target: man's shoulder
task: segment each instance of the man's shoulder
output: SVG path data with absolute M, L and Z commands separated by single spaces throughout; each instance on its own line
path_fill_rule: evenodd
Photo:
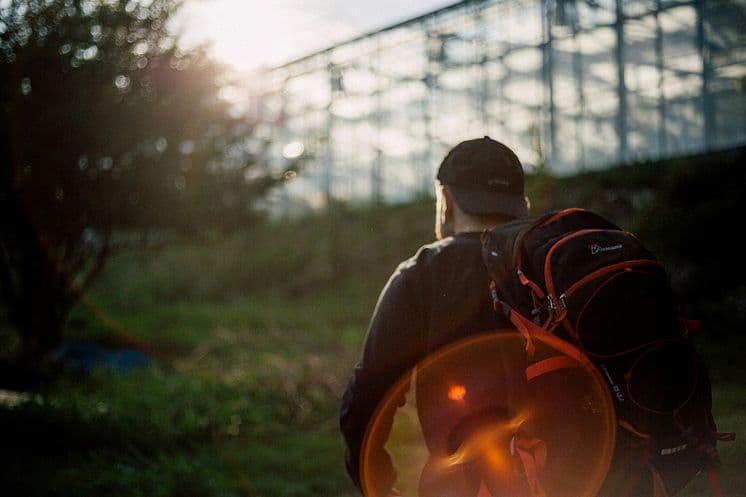
M 398 272 L 412 271 L 419 267 L 429 266 L 438 262 L 448 260 L 455 256 L 468 252 L 478 251 L 481 246 L 479 238 L 479 233 L 467 233 L 448 237 L 421 246 L 414 255 L 400 263 L 398 268 Z

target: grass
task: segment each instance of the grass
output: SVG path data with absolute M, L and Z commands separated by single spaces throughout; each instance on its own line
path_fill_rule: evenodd
M 151 365 L 120 374 L 98 371 L 90 376 L 68 371 L 40 390 L 0 402 L 0 436 L 6 449 L 0 452 L 0 471 L 5 495 L 43 496 L 161 496 L 342 497 L 356 495 L 343 466 L 343 447 L 336 423 L 340 397 L 357 355 L 376 297 L 395 265 L 431 238 L 431 204 L 426 201 L 404 206 L 365 210 L 340 208 L 330 217 L 261 225 L 251 232 L 155 249 L 118 252 L 88 295 L 89 301 L 73 308 L 66 330 L 67 338 L 101 343 L 113 347 L 142 343 L 157 357 Z M 716 413 L 721 430 L 745 432 L 742 366 L 737 354 L 745 342 L 730 333 L 725 340 L 702 340 L 702 350 L 712 365 Z M 746 478 L 737 468 L 744 467 L 746 451 L 738 443 L 722 445 L 724 487 L 728 496 L 745 495 Z M 683 492 L 686 497 L 703 494 L 705 486 L 699 479 Z M 0 349 L 18 343 L 7 330 L 0 337 Z
M 24 488 L 28 482 L 37 483 L 63 481 L 75 474 L 85 475 L 69 495 L 99 495 L 108 484 L 115 494 L 120 486 L 123 496 L 131 486 L 146 495 L 183 495 L 178 487 L 182 480 L 204 479 L 203 483 L 194 486 L 192 495 L 269 495 L 255 492 L 256 482 L 276 477 L 269 460 L 285 457 L 288 464 L 301 463 L 307 458 L 317 460 L 315 445 L 326 455 L 327 470 L 333 469 L 333 459 L 342 460 L 334 423 L 327 422 L 334 410 L 333 396 L 328 391 L 279 388 L 275 385 L 249 387 L 233 384 L 227 379 L 194 370 L 188 373 L 155 365 L 116 375 L 100 372 L 82 379 L 68 374 L 43 395 L 34 396 L 14 407 L 0 411 L 3 439 L 7 447 L 14 447 L 3 467 L 3 480 L 26 495 L 44 495 L 58 484 L 44 489 Z M 292 453 L 279 441 L 286 440 L 293 431 L 316 435 Z M 327 480 L 327 495 L 341 495 L 329 489 L 343 489 L 346 482 L 341 473 L 332 471 Z M 250 453 L 259 454 L 260 463 L 242 468 L 238 463 Z M 150 481 L 151 475 L 164 474 L 163 481 Z
M 7 495 L 44 496 L 142 495 L 147 496 L 316 496 L 345 497 L 355 493 L 343 465 L 343 444 L 336 424 L 340 397 L 356 357 L 377 295 L 396 264 L 429 238 L 430 204 L 422 203 L 378 213 L 339 209 L 333 222 L 326 218 L 263 225 L 254 231 L 151 250 L 127 250 L 116 253 L 84 301 L 72 309 L 66 331 L 66 338 L 120 347 L 134 344 L 146 347 L 156 358 L 152 365 L 120 375 L 99 371 L 89 377 L 68 371 L 38 393 L 24 396 L 17 402 L 0 404 L 0 434 L 5 442 L 0 473 Z M 407 234 L 410 241 L 392 246 L 386 237 L 402 238 L 401 218 L 429 220 Z M 2 336 L 6 349 L 18 342 L 6 331 Z M 331 247 L 330 238 L 340 240 L 341 247 Z M 362 243 L 378 244 L 361 251 Z

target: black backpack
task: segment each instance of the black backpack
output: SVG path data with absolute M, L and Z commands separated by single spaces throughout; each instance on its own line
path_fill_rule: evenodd
M 654 255 L 634 236 L 602 217 L 584 209 L 573 208 L 512 222 L 484 232 L 482 238 L 482 256 L 492 279 L 491 290 L 496 311 L 503 312 L 524 336 L 530 365 L 526 375 L 530 381 L 562 365 L 532 357 L 532 334 L 549 332 L 570 342 L 588 357 L 608 383 L 614 401 L 618 425 L 616 443 L 610 469 L 599 495 L 618 497 L 661 497 L 675 495 L 699 472 L 708 472 L 712 496 L 721 494 L 717 473 L 719 462 L 716 446 L 717 440 L 732 440 L 735 435 L 718 433 L 713 419 L 711 389 L 708 372 L 690 340 L 691 324 L 679 316 L 666 271 Z

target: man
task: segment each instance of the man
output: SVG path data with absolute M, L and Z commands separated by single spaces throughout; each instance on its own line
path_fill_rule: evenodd
M 437 175 L 435 225 L 436 242 L 422 247 L 413 257 L 400 264 L 382 291 L 371 321 L 360 360 L 356 366 L 344 395 L 340 416 L 340 426 L 347 445 L 346 458 L 347 471 L 360 489 L 360 452 L 365 431 L 377 406 L 391 386 L 421 360 L 437 349 L 473 334 L 512 326 L 492 309 L 489 291 L 489 278 L 481 258 L 480 236 L 483 230 L 526 216 L 528 209 L 528 200 L 524 195 L 524 177 L 521 162 L 506 145 L 486 137 L 458 143 L 443 159 Z M 423 425 L 423 432 L 428 438 L 428 427 Z M 376 482 L 384 487 L 393 482 Z M 379 457 L 388 458 L 383 452 Z

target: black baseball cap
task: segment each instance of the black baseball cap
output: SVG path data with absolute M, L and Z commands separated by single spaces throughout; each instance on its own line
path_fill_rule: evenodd
M 448 186 L 458 205 L 465 212 L 471 214 L 501 214 L 518 218 L 527 215 L 527 205 L 524 194 L 524 178 L 523 167 L 514 152 L 503 144 L 486 136 L 482 138 L 463 141 L 451 149 L 442 161 L 437 174 L 437 179 L 443 184 Z

